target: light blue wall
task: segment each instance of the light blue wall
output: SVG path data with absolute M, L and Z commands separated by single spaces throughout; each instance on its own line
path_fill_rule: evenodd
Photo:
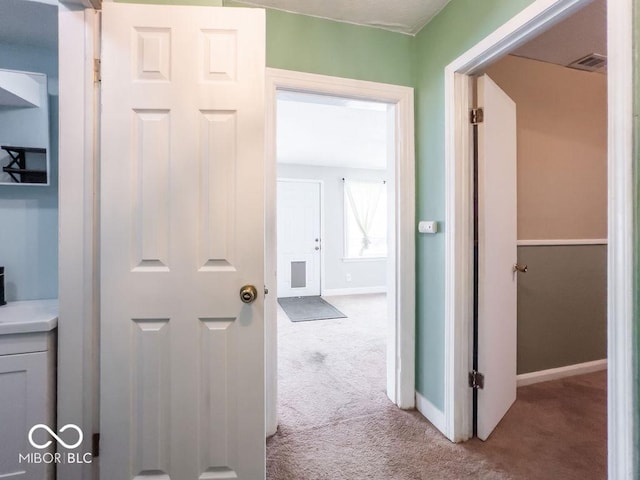
M 50 142 L 51 186 L 14 186 L 0 185 L 0 265 L 5 266 L 6 297 L 8 301 L 44 298 L 56 298 L 58 289 L 57 277 L 58 271 L 58 177 L 58 67 L 57 46 L 50 50 L 14 45 L 0 44 L 0 68 L 46 73 L 48 77 L 50 132 Z

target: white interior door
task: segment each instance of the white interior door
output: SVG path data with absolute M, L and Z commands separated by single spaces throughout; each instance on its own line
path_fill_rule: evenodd
M 254 9 L 136 5 L 105 2 L 103 6 L 101 190 L 101 441 L 100 478 L 112 480 L 263 479 L 265 463 L 263 283 L 264 145 L 264 10 Z M 254 284 L 260 292 L 253 303 L 243 304 L 238 293 L 244 284 Z
M 321 277 L 320 267 L 321 263 L 320 210 L 320 182 L 279 180 L 277 187 L 277 251 L 278 263 L 277 268 L 278 290 L 278 297 L 309 296 L 318 296 L 322 293 L 320 283 Z
M 484 388 L 478 390 L 478 437 L 485 441 L 516 399 L 516 297 L 517 278 L 513 268 L 517 258 L 517 249 L 516 130 L 516 105 L 487 75 L 478 78 L 478 106 L 484 109 L 484 121 L 478 125 L 478 264 L 478 369 L 484 376 Z

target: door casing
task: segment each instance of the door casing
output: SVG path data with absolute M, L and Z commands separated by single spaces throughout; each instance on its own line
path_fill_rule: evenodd
M 265 285 L 271 290 L 265 301 L 266 343 L 265 347 L 266 363 L 266 431 L 268 436 L 275 434 L 277 427 L 277 293 L 273 292 L 277 284 L 276 275 L 276 101 L 278 89 L 383 102 L 395 105 L 395 191 L 395 233 L 389 242 L 390 247 L 388 274 L 395 278 L 393 291 L 386 292 L 393 309 L 393 321 L 389 321 L 387 339 L 387 393 L 390 399 L 401 408 L 407 409 L 415 407 L 415 170 L 413 88 L 407 87 L 270 68 L 266 70 L 266 121 L 265 190 L 266 198 L 265 231 L 266 241 L 265 264 Z
M 472 435 L 471 391 L 467 383 L 467 374 L 470 369 L 472 348 L 471 322 L 473 291 L 472 224 L 472 182 L 470 128 L 468 113 L 472 106 L 471 75 L 476 74 L 515 48 L 588 4 L 590 0 L 537 0 L 451 63 L 445 69 L 445 183 L 446 198 L 445 267 L 445 385 L 444 434 L 454 442 L 466 440 Z M 616 0 L 607 2 L 608 66 L 608 239 L 608 466 L 610 479 L 634 478 L 634 423 L 628 416 L 633 410 L 633 299 L 629 293 L 633 290 L 633 233 L 633 190 L 632 177 L 633 140 L 632 35 L 633 0 Z
M 99 310 L 97 202 L 98 190 L 98 152 L 99 87 L 94 78 L 94 58 L 99 58 L 100 13 L 90 8 L 60 3 L 58 16 L 59 34 L 59 303 L 57 402 L 57 420 L 59 428 L 70 423 L 78 425 L 84 433 L 84 440 L 78 451 L 92 452 L 92 433 L 98 432 L 99 418 L 98 392 L 99 370 L 98 354 Z M 91 480 L 97 477 L 98 461 L 88 464 L 58 464 L 57 478 L 67 480 Z

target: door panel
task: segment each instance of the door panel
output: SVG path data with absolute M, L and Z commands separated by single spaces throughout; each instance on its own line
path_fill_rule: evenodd
M 315 182 L 278 181 L 277 204 L 277 215 L 278 297 L 307 296 L 317 296 L 321 295 L 320 278 L 320 250 L 321 246 L 320 231 L 320 184 Z
M 252 304 L 243 304 L 238 295 L 243 284 L 263 285 L 264 28 L 264 12 L 258 9 L 134 5 L 109 3 L 103 5 L 101 192 L 101 479 L 255 479 L 264 477 L 264 339 L 262 295 Z
M 517 242 L 516 105 L 487 75 L 478 78 L 478 105 L 484 109 L 484 121 L 478 125 L 478 335 L 478 369 L 484 376 L 484 388 L 478 390 L 478 437 L 485 441 L 516 399 L 516 295 L 517 279 L 513 269 L 517 259 Z

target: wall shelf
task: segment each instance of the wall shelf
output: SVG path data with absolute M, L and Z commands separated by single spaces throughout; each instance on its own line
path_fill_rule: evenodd
M 20 147 L 3 145 L 0 148 L 8 153 L 12 160 L 2 170 L 10 176 L 15 183 L 47 183 L 47 174 L 46 170 L 30 169 L 27 166 L 27 154 L 46 154 L 46 148 L 28 147 Z

